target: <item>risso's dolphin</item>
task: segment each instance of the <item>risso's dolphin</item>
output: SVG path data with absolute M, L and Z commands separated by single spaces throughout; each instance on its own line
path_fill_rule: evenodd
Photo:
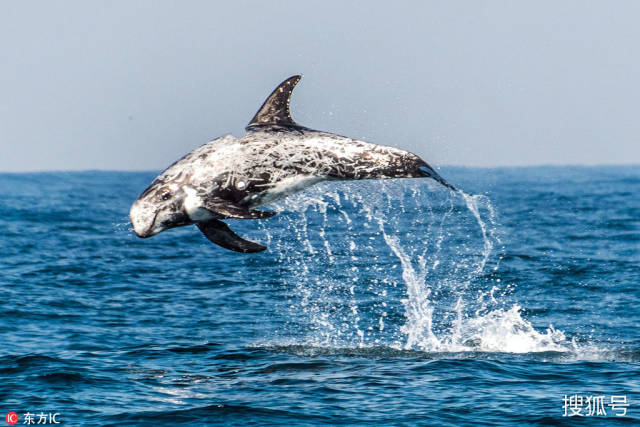
M 277 213 L 255 210 L 258 206 L 283 198 L 321 181 L 332 180 L 345 180 L 430 177 L 447 187 L 455 190 L 423 160 L 414 154 L 402 150 L 311 129 L 299 125 L 292 120 L 289 109 L 290 95 L 302 76 L 295 75 L 282 82 L 268 97 L 246 128 L 246 135 L 239 139 L 229 135 L 218 138 L 194 150 L 177 161 L 160 174 L 132 205 L 129 216 L 135 232 L 139 237 L 147 238 L 170 228 L 195 224 L 210 241 L 227 249 L 246 253 L 263 251 L 267 247 L 238 237 L 221 219 L 257 219 L 271 217 Z

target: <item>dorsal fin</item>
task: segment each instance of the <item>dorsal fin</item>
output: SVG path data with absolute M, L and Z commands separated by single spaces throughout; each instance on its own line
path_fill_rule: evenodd
M 301 127 L 292 120 L 289 108 L 290 98 L 293 90 L 296 85 L 301 79 L 301 75 L 294 75 L 278 85 L 265 101 L 248 125 L 247 129 L 258 126 L 272 126 Z

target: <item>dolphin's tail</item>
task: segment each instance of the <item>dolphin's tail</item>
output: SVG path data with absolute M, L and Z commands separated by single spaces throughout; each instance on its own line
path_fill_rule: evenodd
M 453 190 L 458 191 L 454 186 L 450 184 L 446 181 L 432 168 L 425 162 L 424 165 L 417 167 L 423 177 L 429 177 L 435 180 L 444 186 Z
M 338 157 L 331 153 L 337 160 L 333 162 L 329 175 L 329 179 L 348 180 L 401 178 L 421 178 L 428 177 L 433 179 L 449 189 L 457 191 L 455 187 L 446 181 L 426 162 L 416 154 L 393 147 L 374 144 L 356 140 L 351 149 L 356 153 L 350 156 Z

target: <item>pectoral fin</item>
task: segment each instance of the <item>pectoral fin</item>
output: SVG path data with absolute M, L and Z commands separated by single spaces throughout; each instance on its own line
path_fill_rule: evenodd
M 219 215 L 223 218 L 238 219 L 259 219 L 268 218 L 276 215 L 276 212 L 261 211 L 248 209 L 249 208 L 221 199 L 215 199 L 204 202 L 203 207 L 208 210 Z
M 197 223 L 197 225 L 201 232 L 212 242 L 226 249 L 238 252 L 247 253 L 252 253 L 264 251 L 267 247 L 244 239 L 235 234 L 225 223 L 215 219 L 204 222 Z

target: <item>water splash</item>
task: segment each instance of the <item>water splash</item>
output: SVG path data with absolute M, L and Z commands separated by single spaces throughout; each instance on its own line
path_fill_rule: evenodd
M 493 233 L 489 236 L 486 223 L 482 220 L 479 209 L 479 203 L 483 203 L 483 202 L 490 214 L 490 218 L 491 224 L 495 226 L 495 217 L 494 210 L 489 199 L 481 195 L 469 195 L 461 191 L 457 192 L 461 195 L 465 202 L 467 207 L 476 220 L 481 231 L 484 247 L 482 254 L 482 260 L 478 264 L 475 273 L 480 274 L 484 268 L 494 247 L 494 241 L 501 243 L 498 237 Z
M 488 197 L 448 191 L 420 182 L 409 180 L 395 180 L 345 184 L 324 183 L 279 203 L 276 209 L 282 213 L 261 229 L 268 234 L 273 253 L 280 254 L 279 266 L 288 295 L 287 324 L 278 336 L 290 337 L 292 342 L 322 347 L 359 347 L 384 346 L 396 349 L 438 352 L 482 351 L 519 353 L 553 351 L 569 352 L 576 348 L 562 333 L 551 326 L 541 333 L 522 317 L 521 308 L 507 298 L 513 284 L 502 284 L 493 272 L 498 271 L 502 248 L 495 212 Z

